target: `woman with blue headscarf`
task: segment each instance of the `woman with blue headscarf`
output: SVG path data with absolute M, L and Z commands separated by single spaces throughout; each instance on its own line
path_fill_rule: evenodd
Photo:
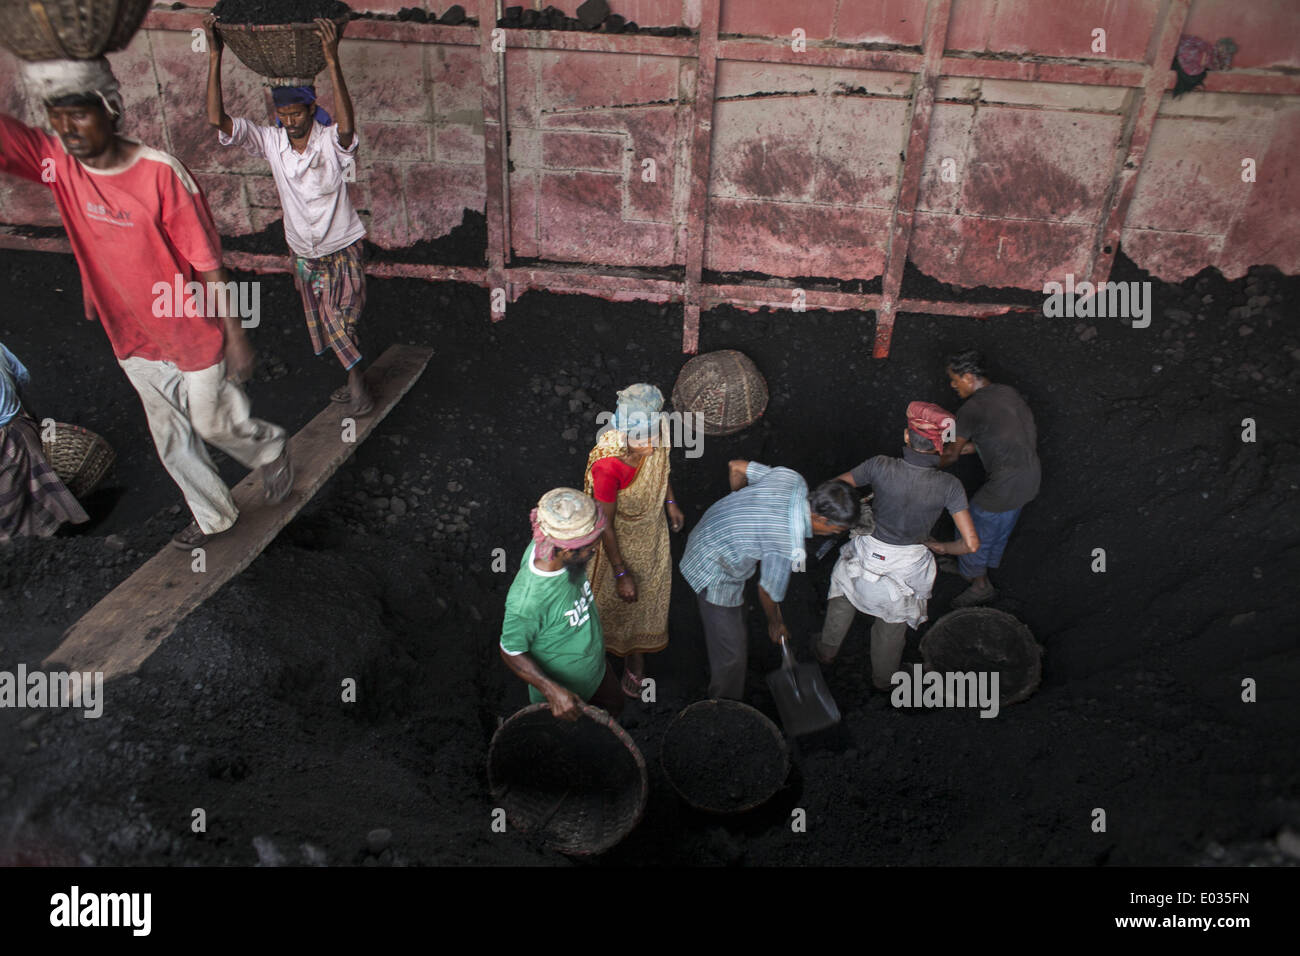
M 622 690 L 628 697 L 639 697 L 644 670 L 644 654 L 662 650 L 667 645 L 667 628 L 672 572 L 668 530 L 679 531 L 685 522 L 669 481 L 670 434 L 662 411 L 663 395 L 654 385 L 638 384 L 619 392 L 612 426 L 601 435 L 589 456 L 583 490 L 593 497 L 608 518 L 599 551 L 587 567 L 601 621 L 606 651 L 624 659 Z

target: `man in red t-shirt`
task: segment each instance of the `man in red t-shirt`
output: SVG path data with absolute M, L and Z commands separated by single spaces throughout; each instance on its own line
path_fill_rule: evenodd
M 287 497 L 294 483 L 284 429 L 250 416 L 250 403 L 241 386 L 251 371 L 253 354 L 239 319 L 212 290 L 235 288 L 211 284 L 226 282 L 219 237 L 203 193 L 180 160 L 119 134 L 123 106 L 107 60 L 101 59 L 24 65 L 25 78 L 42 99 L 57 138 L 0 113 L 0 170 L 48 185 L 66 228 L 81 274 L 86 318 L 101 321 L 118 360 L 140 396 L 160 458 L 184 495 L 196 521 L 172 540 L 187 550 L 232 527 L 239 513 L 202 444 L 207 441 L 247 467 L 260 469 L 267 499 L 275 503 Z

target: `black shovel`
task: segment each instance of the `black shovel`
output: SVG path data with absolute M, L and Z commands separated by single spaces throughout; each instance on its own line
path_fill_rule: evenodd
M 782 724 L 787 734 L 792 737 L 812 733 L 836 725 L 841 718 L 839 709 L 830 693 L 820 668 L 814 663 L 797 664 L 784 636 L 781 641 L 783 658 L 781 667 L 767 675 L 766 682 L 775 700 Z

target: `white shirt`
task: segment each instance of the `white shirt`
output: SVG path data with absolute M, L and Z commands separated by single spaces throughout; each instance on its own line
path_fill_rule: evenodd
M 240 146 L 251 155 L 262 156 L 269 162 L 282 204 L 286 240 L 291 250 L 300 257 L 316 258 L 336 252 L 365 236 L 365 229 L 350 201 L 344 177 L 346 168 L 354 165 L 359 139 L 355 133 L 348 149 L 338 144 L 337 123 L 327 127 L 314 123 L 305 149 L 300 154 L 294 149 L 284 128 L 256 125 L 241 117 L 234 118 L 231 136 L 219 132 L 219 140 L 222 146 Z
M 925 545 L 889 545 L 870 535 L 855 535 L 842 547 L 839 559 L 833 569 L 829 597 L 845 596 L 858 611 L 891 623 L 905 622 L 914 629 L 927 620 L 928 604 L 937 570 L 933 555 Z

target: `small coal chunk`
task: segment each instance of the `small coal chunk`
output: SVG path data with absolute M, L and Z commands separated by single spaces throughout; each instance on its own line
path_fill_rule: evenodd
M 458 25 L 463 24 L 466 20 L 466 12 L 463 6 L 456 4 L 447 9 L 439 19 L 439 22 L 446 25 Z
M 610 13 L 609 4 L 604 0 L 587 0 L 577 8 L 576 16 L 583 29 L 591 30 L 597 28 Z
M 624 30 L 625 24 L 625 18 L 616 14 L 611 14 L 604 20 L 604 27 L 606 32 L 611 33 L 620 33 Z
M 412 22 L 426 23 L 430 21 L 430 15 L 424 8 L 412 8 L 410 18 Z
M 414 12 L 415 11 L 411 8 L 404 7 L 399 9 L 396 15 L 396 19 L 400 21 L 407 21 L 411 20 Z
M 526 29 L 533 29 L 537 27 L 541 20 L 541 16 L 540 12 L 532 9 L 528 9 L 523 11 L 521 18 L 521 26 Z

